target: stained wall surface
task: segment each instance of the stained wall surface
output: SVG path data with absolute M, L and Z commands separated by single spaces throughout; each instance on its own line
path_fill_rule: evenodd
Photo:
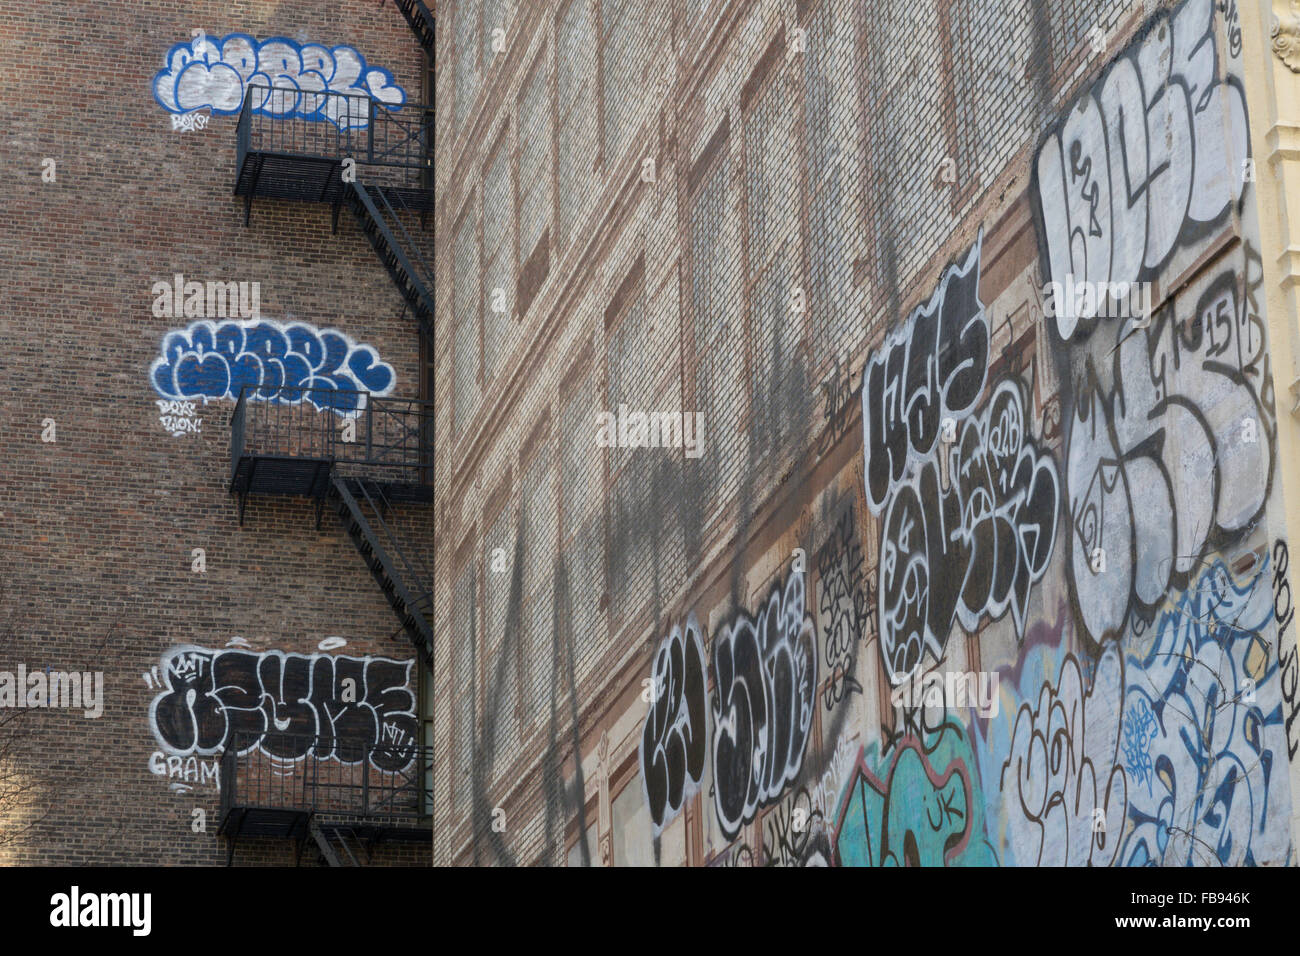
M 0 14 L 0 43 L 13 66 L 0 81 L 0 160 L 11 173 L 0 233 L 5 302 L 0 333 L 0 721 L 0 755 L 0 864 L 224 864 L 227 846 L 219 836 L 219 757 L 237 731 L 252 735 L 266 771 L 290 789 L 302 782 L 305 754 L 273 745 L 269 732 L 419 735 L 420 671 L 411 642 L 392 639 L 398 622 L 332 513 L 317 531 L 312 501 L 294 498 L 250 500 L 242 527 L 229 484 L 232 414 L 240 385 L 350 387 L 403 398 L 421 394 L 416 325 L 356 224 L 344 213 L 334 234 L 328 205 L 258 200 L 245 228 L 243 202 L 234 196 L 237 116 L 246 88 L 261 79 L 284 89 L 347 91 L 376 97 L 386 109 L 424 102 L 424 55 L 397 9 L 359 2 L 71 3 L 8 3 Z M 69 707 L 26 709 L 5 696 L 21 666 L 28 677 L 61 671 L 102 676 L 102 714 Z M 179 276 L 188 282 L 258 285 L 258 316 L 190 310 L 154 288 Z M 294 863 L 289 840 L 245 840 L 237 848 L 235 863 Z M 429 846 L 378 848 L 376 862 L 429 862 Z M 323 765 L 344 774 L 349 753 L 322 754 Z M 316 422 L 338 413 L 305 408 Z
M 521 5 L 462 0 L 440 10 L 438 206 L 439 402 L 437 743 L 444 758 L 434 859 L 442 863 L 611 865 L 1282 865 L 1293 861 L 1297 688 L 1294 600 L 1276 440 L 1295 425 L 1284 390 L 1294 373 L 1272 367 L 1241 27 L 1234 4 L 945 0 L 921 4 L 818 0 L 734 2 L 579 0 Z M 649 447 L 646 414 L 697 413 L 699 446 Z

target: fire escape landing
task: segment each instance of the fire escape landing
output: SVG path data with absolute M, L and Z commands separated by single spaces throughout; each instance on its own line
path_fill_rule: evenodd
M 423 557 L 424 547 L 400 519 L 398 504 L 425 504 L 432 501 L 432 404 L 421 400 L 383 398 L 350 389 L 243 386 L 231 420 L 230 493 L 238 497 L 241 524 L 251 495 L 290 495 L 315 499 L 317 528 L 327 508 L 335 512 L 396 614 L 402 628 L 428 665 L 433 655 L 431 566 Z
M 422 784 L 432 760 L 431 748 L 418 746 L 411 740 L 377 742 L 275 732 L 268 735 L 237 733 L 221 757 L 219 833 L 227 838 L 227 865 L 231 863 L 241 837 L 276 837 L 292 839 L 296 846 L 296 863 L 301 863 L 304 848 L 314 843 L 321 864 L 360 866 L 380 842 L 426 842 L 430 837 L 428 818 L 431 795 Z M 284 764 L 268 759 L 268 754 L 305 754 L 292 760 L 292 772 L 285 772 Z

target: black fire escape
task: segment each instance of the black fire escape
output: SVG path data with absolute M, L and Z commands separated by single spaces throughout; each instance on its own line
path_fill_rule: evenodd
M 414 513 L 433 501 L 433 401 L 386 397 L 346 389 L 248 386 L 241 391 L 232 419 L 229 491 L 237 497 L 241 525 L 251 496 L 292 495 L 314 500 L 317 529 L 328 512 L 338 518 L 397 617 L 398 631 L 416 647 L 422 667 L 433 668 L 433 575 Z M 250 85 L 238 120 L 235 194 L 244 198 L 245 225 L 249 225 L 254 198 L 308 201 L 330 206 L 336 233 L 340 211 L 348 209 L 392 279 L 430 356 L 434 341 L 434 276 L 414 236 L 433 207 L 433 107 L 408 103 L 395 110 L 363 94 L 301 91 Z M 282 733 L 268 748 L 267 740 L 234 742 L 222 755 L 220 832 L 228 839 L 228 863 L 240 836 L 281 836 L 296 840 L 299 857 L 310 841 L 328 865 L 358 865 L 378 840 L 430 840 L 432 751 L 413 740 L 374 742 L 316 739 L 286 742 Z M 433 57 L 434 19 L 422 0 L 394 0 L 423 48 Z M 267 752 L 305 754 L 290 766 L 267 758 Z
M 428 665 L 432 660 L 432 571 L 421 544 L 400 520 L 401 506 L 432 502 L 432 403 L 415 399 L 378 398 L 365 392 L 340 389 L 244 386 L 232 416 L 229 491 L 237 496 L 241 525 L 250 495 L 288 495 L 314 499 L 317 529 L 326 510 L 336 513 L 393 609 L 403 630 Z
M 404 16 L 423 48 L 431 59 L 434 55 L 435 35 L 435 23 L 433 15 L 422 0 L 395 0 L 396 5 Z
M 432 501 L 432 404 L 421 400 L 386 398 L 348 389 L 244 385 L 232 416 L 229 490 L 237 498 L 241 524 L 250 496 L 299 496 L 314 501 L 317 529 L 329 512 L 339 518 L 399 621 L 396 633 L 416 647 L 422 666 L 432 667 L 432 569 L 410 511 Z M 228 862 L 240 837 L 281 836 L 297 841 L 299 859 L 307 842 L 313 840 L 321 859 L 331 865 L 358 864 L 379 841 L 429 841 L 430 835 L 432 747 L 419 746 L 411 735 L 381 722 L 375 733 L 384 743 L 318 737 L 298 739 L 275 733 L 229 746 L 222 757 L 220 833 L 228 839 Z M 296 758 L 275 762 L 274 754 Z
M 266 836 L 294 839 L 297 863 L 308 845 L 314 845 L 320 863 L 335 866 L 358 866 L 370 860 L 374 847 L 382 842 L 427 842 L 430 838 L 428 820 L 431 809 L 423 775 L 433 754 L 410 739 L 376 741 L 278 733 L 262 735 L 236 733 L 221 757 L 221 834 L 227 838 L 227 864 L 231 863 L 240 838 Z M 276 761 L 275 754 L 292 754 L 297 759 Z
M 249 85 L 238 121 L 235 194 L 244 199 L 247 226 L 255 197 L 327 203 L 332 209 L 335 229 L 340 211 L 345 207 L 352 213 L 415 317 L 421 331 L 433 339 L 433 274 L 411 233 L 414 223 L 433 209 L 432 158 L 434 119 L 433 108 L 409 103 L 394 111 L 365 94 L 317 92 Z

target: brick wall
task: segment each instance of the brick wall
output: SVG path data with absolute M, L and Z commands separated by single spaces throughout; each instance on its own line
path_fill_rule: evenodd
M 448 864 L 885 862 L 862 845 L 885 846 L 896 862 L 1194 862 L 1199 841 L 1170 841 L 1168 826 L 1214 844 L 1209 821 L 1173 799 L 1185 820 L 1167 825 L 1160 837 L 1140 822 L 1156 779 L 1150 765 L 1170 744 L 1144 715 L 1178 695 L 1152 655 L 1206 587 L 1225 595 L 1229 577 L 1254 617 L 1285 554 L 1269 451 L 1278 424 L 1259 320 L 1254 194 L 1240 183 L 1239 52 L 1208 0 L 1188 4 L 967 2 L 864 4 L 853 0 L 625 4 L 615 0 L 496 5 L 464 0 L 443 7 L 439 45 L 439 630 L 454 647 L 436 667 L 439 740 L 456 740 L 450 772 L 440 779 L 435 859 Z M 1128 278 L 1152 289 L 1149 354 L 1163 356 L 1163 373 L 1113 349 L 1120 326 L 1107 318 L 1075 334 L 1046 310 L 1045 285 L 1075 261 L 1069 236 L 1109 160 L 1094 129 L 1072 119 L 1076 96 L 1101 105 L 1171 95 L 1125 132 L 1153 199 L 1150 236 L 1120 214 L 1095 227 L 1102 241 L 1152 252 Z M 1001 762 L 1040 719 L 1034 680 L 1047 680 L 1054 700 L 1088 695 L 1101 826 L 1119 835 L 1101 850 L 1050 820 L 1037 843 L 1001 796 Z M 1109 437 L 1129 450 L 1123 505 L 1096 519 L 1090 478 L 1114 476 L 1084 436 L 1106 396 L 1222 394 L 1232 409 L 1193 423 L 1160 406 L 1157 444 L 1138 447 L 1134 421 Z M 705 452 L 600 446 L 597 414 L 633 410 L 702 412 Z M 1001 724 L 969 711 L 927 712 L 894 700 L 900 688 L 946 674 L 997 674 L 1005 690 Z M 879 801 L 912 808 L 939 794 L 915 768 L 958 766 L 966 830 L 927 844 L 906 819 L 879 818 Z M 1284 806 L 1255 822 L 1250 847 L 1217 843 L 1235 862 L 1284 862 L 1291 846 L 1286 776 L 1236 781 Z M 1246 332 L 1238 359 L 1241 393 L 1196 380 L 1208 359 L 1194 329 L 1217 310 Z M 955 405 L 939 408 L 936 375 L 959 381 L 955 341 L 935 349 L 929 367 L 908 351 L 936 322 L 983 336 L 970 361 L 973 394 L 945 384 Z M 1261 442 L 1231 482 L 1213 465 L 1214 448 L 1236 446 L 1235 415 L 1255 421 Z M 1064 198 L 1040 179 L 1053 132 L 1078 145 Z M 1263 657 L 1247 669 L 1268 714 L 1295 706 Z M 940 561 L 941 530 L 917 551 L 919 529 L 942 513 L 966 537 Z M 550 236 L 500 273 L 499 234 Z M 1161 68 L 1210 102 L 1209 120 L 1183 111 Z M 955 444 L 933 446 L 907 433 L 952 418 Z M 1087 567 L 1104 523 L 1115 578 Z M 1161 182 L 1160 141 L 1183 137 L 1173 178 Z M 1293 637 L 1261 615 L 1250 634 L 1289 648 Z M 756 632 L 780 660 L 762 667 L 745 656 Z M 890 391 L 863 390 L 864 373 L 878 359 Z M 1188 787 L 1221 782 L 1224 766 L 1209 760 Z M 764 760 L 785 746 L 786 766 L 744 763 L 765 739 Z M 864 414 L 894 430 L 878 445 L 864 437 Z M 1277 757 L 1290 741 L 1275 721 L 1262 747 Z M 510 290 L 508 309 L 484 310 L 492 285 Z M 1212 509 L 1191 503 L 1190 483 L 1217 491 Z M 704 674 L 692 684 L 690 641 L 698 633 Z M 513 201 L 499 184 L 501 158 L 514 165 Z M 536 135 L 552 135 L 550 164 L 535 159 Z M 531 198 L 549 192 L 552 204 L 539 228 Z M 1016 478 L 993 460 L 1023 448 Z M 1155 691 L 1115 677 L 1121 659 Z M 1122 89 L 1122 60 L 1147 72 Z M 1239 700 L 1229 707 L 1233 727 L 1251 718 Z
M 234 33 L 356 48 L 372 67 L 385 67 L 415 104 L 423 98 L 423 54 L 396 8 L 371 2 L 292 2 L 149 4 L 35 3 L 0 13 L 0 35 L 14 60 L 0 91 L 6 129 L 0 155 L 13 174 L 2 238 L 8 302 L 0 327 L 0 391 L 0 574 L 14 636 L 0 650 L 0 666 L 104 671 L 104 716 L 92 720 L 68 710 L 31 712 L 26 720 L 30 757 L 18 769 L 38 782 L 36 804 L 47 811 L 19 845 L 3 849 L 6 863 L 224 863 L 213 784 L 178 793 L 150 769 L 151 754 L 163 749 L 149 725 L 150 706 L 160 690 L 145 679 L 169 647 L 188 644 L 220 650 L 238 636 L 250 650 L 313 654 L 327 636 L 347 641 L 336 654 L 414 659 L 409 641 L 391 639 L 397 622 L 349 540 L 329 513 L 318 533 L 309 500 L 252 500 L 242 527 L 228 494 L 230 399 L 200 404 L 201 432 L 173 438 L 161 427 L 149 371 L 167 332 L 193 320 L 154 317 L 152 283 L 182 272 L 188 279 L 260 282 L 263 317 L 337 328 L 374 348 L 396 373 L 393 395 L 419 396 L 417 329 L 376 257 L 346 211 L 334 235 L 327 206 L 259 200 L 245 229 L 242 202 L 234 197 L 236 115 L 213 115 L 204 129 L 178 132 L 151 90 L 171 48 L 200 28 L 212 39 Z M 241 842 L 237 862 L 292 862 L 288 841 Z M 428 861 L 427 848 L 379 848 L 378 861 Z M 191 572 L 192 548 L 206 550 L 206 573 Z M 191 832 L 192 810 L 207 813 L 207 833 Z M 55 159 L 57 182 L 42 182 L 42 159 Z M 56 422 L 57 442 L 41 442 L 44 419 Z

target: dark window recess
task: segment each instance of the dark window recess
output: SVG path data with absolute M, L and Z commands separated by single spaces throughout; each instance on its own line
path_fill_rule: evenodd
M 645 260 L 644 250 L 639 255 L 619 287 L 606 310 L 604 322 L 607 331 L 623 315 L 625 306 L 644 278 Z
M 687 194 L 693 196 L 704 178 L 710 171 L 712 162 L 723 150 L 727 142 L 730 130 L 728 113 L 724 115 L 721 121 L 692 167 L 688 179 Z
M 524 263 L 517 281 L 516 300 L 518 315 L 521 320 L 527 313 L 533 300 L 541 288 L 549 274 L 549 226 L 542 234 L 532 252 Z

